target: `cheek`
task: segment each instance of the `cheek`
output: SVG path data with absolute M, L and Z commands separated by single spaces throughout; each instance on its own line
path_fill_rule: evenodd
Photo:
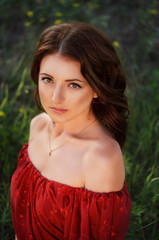
M 71 96 L 70 97 L 70 103 L 73 105 L 77 105 L 78 108 L 86 108 L 90 107 L 93 97 L 92 93 L 91 93 L 87 91 L 86 92 L 74 94 Z
M 40 84 L 39 86 L 39 96 L 42 103 L 43 99 L 44 101 L 46 97 L 45 94 L 45 93 Z
M 45 86 L 44 88 L 40 83 L 39 86 L 39 94 L 40 100 L 42 105 L 45 105 L 48 100 L 49 94 L 47 90 L 46 88 L 45 90 Z

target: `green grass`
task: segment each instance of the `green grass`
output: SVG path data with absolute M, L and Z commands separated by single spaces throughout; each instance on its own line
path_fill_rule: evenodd
M 159 60 L 158 44 L 159 32 L 158 24 L 159 16 L 159 6 L 158 2 L 154 0 L 150 1 L 137 0 L 131 1 L 121 0 L 121 2 L 112 0 L 76 1 L 71 0 L 63 1 L 58 0 L 52 1 L 46 0 L 44 5 L 43 1 L 5 0 L 0 0 L 0 33 L 1 37 L 0 46 L 0 160 L 0 239 L 5 240 L 14 239 L 14 230 L 12 225 L 10 209 L 10 183 L 11 177 L 16 167 L 18 155 L 19 151 L 24 143 L 28 141 L 30 119 L 38 113 L 33 101 L 33 91 L 34 87 L 30 78 L 30 68 L 32 59 L 39 36 L 43 29 L 55 23 L 73 20 L 88 22 L 92 24 L 105 32 L 116 47 L 117 52 L 120 56 L 128 78 L 128 85 L 127 92 L 131 113 L 129 121 L 129 129 L 126 144 L 124 150 L 124 157 L 126 169 L 126 177 L 132 201 L 132 209 L 130 225 L 126 240 L 157 240 L 159 235 L 159 163 L 159 74 L 158 66 Z

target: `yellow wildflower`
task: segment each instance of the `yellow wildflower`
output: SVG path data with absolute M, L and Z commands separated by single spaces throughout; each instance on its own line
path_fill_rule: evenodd
M 56 19 L 54 22 L 55 25 L 60 24 L 62 22 L 61 19 Z
M 147 11 L 149 14 L 156 15 L 158 14 L 158 10 L 154 9 L 148 9 L 148 11 Z
M 117 41 L 113 41 L 113 45 L 118 48 L 119 46 L 119 42 Z
M 45 22 L 46 20 L 46 18 L 45 17 L 41 17 L 40 20 L 40 22 Z
M 75 7 L 79 7 L 81 5 L 78 3 L 73 3 L 72 6 Z
M 61 12 L 57 12 L 55 15 L 58 17 L 61 17 L 63 14 Z
M 21 107 L 19 110 L 20 113 L 23 113 L 24 111 L 23 107 L 22 109 Z
M 27 27 L 31 26 L 31 22 L 27 21 L 24 23 L 25 27 Z
M 28 11 L 27 10 L 26 15 L 31 18 L 32 16 L 33 18 L 34 13 L 32 11 Z
M 24 90 L 25 94 L 28 94 L 30 92 L 28 91 L 30 90 L 26 89 Z
M 0 112 L 0 117 L 4 117 L 6 115 L 5 112 L 1 111 Z

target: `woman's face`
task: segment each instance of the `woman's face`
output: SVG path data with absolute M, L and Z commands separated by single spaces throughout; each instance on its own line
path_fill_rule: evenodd
M 97 97 L 97 96 L 81 73 L 81 66 L 79 62 L 67 57 L 62 56 L 57 53 L 48 55 L 43 58 L 41 62 L 39 74 L 39 92 L 41 103 L 46 112 L 54 122 L 60 122 L 60 123 L 69 121 L 75 119 L 79 117 L 89 117 L 90 113 L 92 113 L 91 106 L 92 99 Z

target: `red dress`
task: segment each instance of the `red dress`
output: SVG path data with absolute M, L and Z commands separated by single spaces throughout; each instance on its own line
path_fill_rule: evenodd
M 108 193 L 101 193 L 95 192 L 82 188 L 73 187 L 53 181 L 49 180 L 42 176 L 38 170 L 34 166 L 30 160 L 28 154 L 28 144 L 25 144 L 20 153 L 17 168 L 12 177 L 11 184 L 11 207 L 12 219 L 14 227 L 18 240 L 29 240 L 33 239 L 40 240 L 90 240 L 122 240 L 124 239 L 128 229 L 131 207 L 131 202 L 126 183 L 125 183 L 121 191 Z

